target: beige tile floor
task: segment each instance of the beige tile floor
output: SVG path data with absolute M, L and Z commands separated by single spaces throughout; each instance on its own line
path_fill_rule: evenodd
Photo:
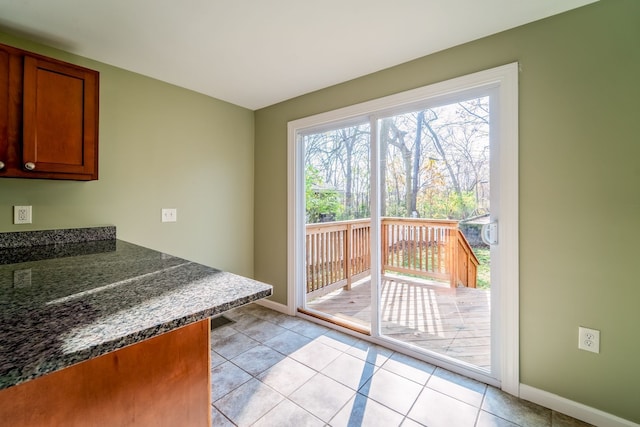
M 231 322 L 212 329 L 212 424 L 217 427 L 240 426 L 277 426 L 292 427 L 315 426 L 368 426 L 491 427 L 496 426 L 569 427 L 590 425 L 549 409 L 518 399 L 492 387 L 387 349 L 299 318 L 285 315 L 255 304 L 251 304 L 224 314 Z

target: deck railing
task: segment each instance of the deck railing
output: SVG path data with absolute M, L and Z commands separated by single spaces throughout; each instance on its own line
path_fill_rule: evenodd
M 382 270 L 423 277 L 449 281 L 452 287 L 460 286 L 475 287 L 476 283 L 478 261 L 467 240 L 459 229 L 456 221 L 404 218 L 386 218 L 381 219 Z M 306 226 L 306 276 L 307 294 L 313 297 L 330 292 L 341 287 L 350 288 L 352 282 L 370 274 L 370 256 L 371 228 L 369 219 L 310 224 Z
M 342 287 L 350 288 L 353 281 L 370 274 L 370 219 L 361 219 L 357 220 L 312 224 L 306 225 L 306 274 L 307 294 L 321 295 Z

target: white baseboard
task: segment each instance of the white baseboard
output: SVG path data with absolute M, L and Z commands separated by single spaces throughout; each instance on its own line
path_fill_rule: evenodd
M 268 299 L 261 299 L 257 301 L 254 302 L 257 304 L 273 310 L 282 313 L 289 315 L 292 315 L 296 313 L 290 313 L 288 306 L 283 304 L 272 301 Z
M 524 384 L 520 384 L 520 398 L 524 399 L 570 416 L 597 426 L 608 427 L 640 427 L 640 425 L 631 421 L 616 416 L 605 412 L 565 398 Z

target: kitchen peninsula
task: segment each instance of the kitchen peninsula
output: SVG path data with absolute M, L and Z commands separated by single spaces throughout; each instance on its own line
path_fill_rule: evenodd
M 209 319 L 228 310 L 271 295 L 272 289 L 269 285 L 116 239 L 114 226 L 93 228 L 0 234 L 0 420 L 8 425 L 137 425 L 168 425 L 207 426 L 210 421 L 210 324 Z

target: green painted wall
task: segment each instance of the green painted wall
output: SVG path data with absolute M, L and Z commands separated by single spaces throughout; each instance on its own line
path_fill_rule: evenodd
M 101 72 L 100 139 L 100 180 L 89 183 L 16 179 L 0 179 L 0 231 L 7 231 L 115 224 L 120 238 L 275 284 L 274 300 L 286 304 L 286 125 L 288 121 L 515 61 L 520 61 L 520 214 L 521 382 L 639 423 L 640 369 L 635 364 L 640 348 L 636 324 L 640 323 L 640 286 L 634 281 L 638 258 L 640 194 L 636 187 L 640 180 L 640 143 L 636 129 L 640 91 L 640 2 L 633 0 L 602 0 L 595 4 L 442 52 L 254 112 L 116 68 L 2 34 L 0 42 L 97 69 Z M 601 355 L 576 350 L 579 324 L 601 329 Z M 34 209 L 34 223 L 30 226 L 12 225 L 12 205 L 29 203 Z M 178 207 L 178 223 L 160 224 L 161 207 Z
M 292 120 L 515 61 L 520 62 L 520 247 L 521 379 L 522 383 L 639 423 L 640 369 L 636 363 L 640 354 L 639 313 L 640 285 L 635 278 L 640 260 L 640 142 L 637 123 L 640 110 L 640 0 L 602 0 L 598 3 L 445 51 L 257 111 L 255 115 L 255 277 L 275 285 L 274 301 L 286 304 L 287 122 Z M 601 351 L 599 355 L 577 350 L 577 333 L 579 324 L 601 330 Z
M 254 115 L 252 111 L 146 77 L 9 36 L 0 33 L 0 42 L 92 68 L 101 72 L 99 181 L 77 182 L 0 178 L 0 231 L 60 228 L 112 224 L 116 226 L 118 238 L 160 250 L 208 265 L 249 276 L 253 275 L 253 163 Z M 12 205 L 33 205 L 33 225 L 12 225 Z M 178 222 L 161 224 L 160 217 L 162 207 L 177 207 Z

